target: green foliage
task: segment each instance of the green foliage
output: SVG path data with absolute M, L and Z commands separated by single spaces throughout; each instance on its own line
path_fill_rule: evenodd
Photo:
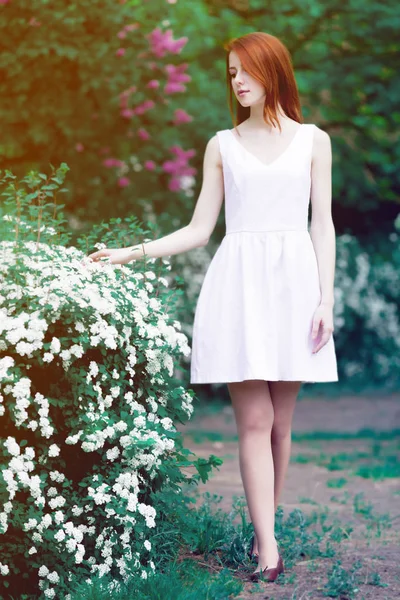
M 399 132 L 400 116 L 397 99 L 399 93 L 398 62 L 399 43 L 398 34 L 400 19 L 395 0 L 383 3 L 358 0 L 327 2 L 319 0 L 295 1 L 285 5 L 266 3 L 206 0 L 210 12 L 217 18 L 220 25 L 219 37 L 223 40 L 252 31 L 265 31 L 282 39 L 291 53 L 306 122 L 315 123 L 331 135 L 333 155 L 333 204 L 334 220 L 339 232 L 368 233 L 367 238 L 378 230 L 391 231 L 393 219 L 398 213 L 399 172 L 397 168 L 400 158 Z M 221 69 L 216 76 L 220 81 L 222 73 Z M 228 115 L 223 123 L 229 123 Z
M 361 582 L 357 572 L 362 566 L 361 562 L 357 560 L 353 564 L 350 570 L 347 570 L 341 566 L 342 561 L 338 559 L 328 572 L 328 581 L 324 587 L 324 595 L 333 598 L 346 598 L 350 599 L 355 598 L 358 591 L 358 587 Z
M 62 211 L 64 205 L 58 203 L 58 194 L 66 192 L 66 188 L 61 187 L 70 168 L 63 162 L 57 170 L 51 164 L 52 174 L 51 178 L 45 174 L 31 171 L 19 181 L 11 171 L 7 170 L 0 181 L 1 194 L 4 198 L 0 212 L 0 236 L 2 241 L 13 241 L 16 250 L 23 248 L 24 243 L 31 241 L 51 243 L 55 243 L 63 245 L 67 244 L 71 236 L 65 225 L 67 222 Z M 15 227 L 10 226 L 10 221 L 15 222 Z
M 51 3 L 23 1 L 3 6 L 0 15 L 0 30 L 4 48 L 0 61 L 0 91 L 4 97 L 1 112 L 3 127 L 0 145 L 1 166 L 12 169 L 20 176 L 29 169 L 47 170 L 49 162 L 57 164 L 64 160 L 71 166 L 71 174 L 66 201 L 67 210 L 84 221 L 119 216 L 127 216 L 134 210 L 138 217 L 148 216 L 150 196 L 156 213 L 164 213 L 166 205 L 165 191 L 169 185 L 171 176 L 163 166 L 166 159 L 174 159 L 173 146 L 179 146 L 179 129 L 185 121 L 180 121 L 175 112 L 180 106 L 177 100 L 184 90 L 167 91 L 166 84 L 170 78 L 167 69 L 175 65 L 180 71 L 184 81 L 191 78 L 184 74 L 186 65 L 177 58 L 178 49 L 157 54 L 152 48 L 149 36 L 156 28 L 165 35 L 169 26 L 166 1 L 116 3 L 112 0 L 96 3 L 85 0 L 78 3 L 60 0 L 56 10 Z M 178 208 L 191 184 L 187 180 L 184 193 L 168 191 L 176 207 L 169 214 L 178 214 Z M 104 165 L 104 159 L 115 159 L 115 166 Z M 131 183 L 126 189 L 122 179 L 131 178 Z M 146 166 L 147 161 L 154 161 L 154 169 Z M 158 80 L 159 89 L 149 84 Z M 181 174 L 192 175 L 190 170 Z
M 331 471 L 335 471 L 348 470 L 349 475 L 356 475 L 377 480 L 382 480 L 386 478 L 395 478 L 400 476 L 400 470 L 398 458 L 400 448 L 400 444 L 398 441 L 391 444 L 385 444 L 377 442 L 371 443 L 367 449 L 363 451 L 343 452 L 332 454 L 326 452 L 322 452 L 318 454 L 306 453 L 308 454 L 298 454 L 292 457 L 292 462 L 303 464 L 314 463 L 324 467 Z M 327 486 L 339 488 L 344 486 L 348 480 L 342 478 L 328 480 Z
M 204 146 L 216 130 L 231 126 L 226 100 L 223 41 L 253 31 L 265 31 L 282 38 L 292 55 L 306 122 L 314 122 L 331 135 L 333 154 L 333 213 L 338 232 L 373 233 L 380 230 L 391 231 L 393 219 L 398 212 L 399 112 L 396 102 L 398 95 L 397 56 L 399 48 L 397 4 L 392 0 L 386 3 L 360 1 L 324 3 L 319 0 L 297 1 L 287 6 L 249 2 L 199 0 L 169 4 L 163 0 L 92 3 L 86 0 L 76 3 L 60 0 L 55 11 L 51 3 L 22 1 L 5 4 L 0 12 L 0 31 L 4 47 L 0 61 L 2 138 L 0 144 L 3 166 L 24 173 L 32 167 L 46 169 L 50 161 L 58 165 L 64 159 L 71 167 L 72 172 L 66 204 L 68 210 L 83 219 L 124 217 L 133 212 L 140 218 L 154 212 L 163 231 L 179 225 L 190 217 L 193 209 L 193 189 L 172 192 L 168 187 L 168 176 L 159 166 L 169 159 L 173 144 L 195 151 L 192 175 L 201 174 Z M 158 57 L 150 53 L 147 37 L 157 26 L 164 32 L 170 28 L 175 36 L 187 36 L 188 42 L 180 52 L 179 64 L 187 64 L 190 77 L 185 93 L 170 97 L 146 86 L 152 78 L 165 82 L 165 65 L 179 63 L 173 54 Z M 133 85 L 137 86 L 133 106 L 147 99 L 154 100 L 156 108 L 127 120 L 119 112 L 120 94 Z M 104 157 L 115 157 L 125 163 L 120 175 L 102 166 Z M 155 171 L 134 171 L 135 162 L 143 163 L 152 159 L 158 166 Z M 174 121 L 174 110 L 179 108 L 187 112 L 191 120 L 183 125 Z M 123 176 L 126 168 L 134 184 L 121 189 L 116 183 L 117 176 Z M 140 27 L 123 38 L 117 37 L 125 26 L 139 23 Z M 149 141 L 144 141 L 137 133 L 142 126 L 151 134 Z M 223 215 L 219 218 L 218 235 L 223 235 Z M 124 56 L 116 55 L 119 48 L 125 48 Z M 195 183 L 197 192 L 200 188 L 200 177 Z
M 176 600 L 226 600 L 237 596 L 242 590 L 243 584 L 232 575 L 228 570 L 222 569 L 217 574 L 211 574 L 196 565 L 190 560 L 180 563 L 171 563 L 163 571 L 156 573 L 151 579 L 132 581 L 123 587 L 105 577 L 102 581 L 95 577 L 92 585 L 83 584 L 75 589 L 71 596 L 71 600 L 108 600 L 112 589 L 112 600 L 130 600 L 134 598 L 141 598 L 141 600 L 165 600 L 169 598 Z

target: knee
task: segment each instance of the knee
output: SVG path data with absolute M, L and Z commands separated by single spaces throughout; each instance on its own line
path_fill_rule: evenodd
M 256 414 L 248 415 L 241 424 L 240 430 L 242 435 L 258 435 L 256 434 L 265 435 L 270 435 L 271 433 L 273 421 L 273 414 L 266 413 L 260 414 Z
M 286 441 L 291 439 L 291 426 L 285 423 L 280 423 L 276 421 L 272 424 L 271 433 L 271 443 L 278 444 Z

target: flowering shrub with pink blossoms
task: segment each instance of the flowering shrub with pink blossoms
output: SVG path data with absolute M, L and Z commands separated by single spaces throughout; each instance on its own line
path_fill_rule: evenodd
M 6 153 L 4 165 L 21 173 L 30 167 L 65 160 L 71 167 L 66 203 L 76 218 L 96 221 L 99 215 L 108 219 L 117 213 L 128 214 L 130 209 L 144 219 L 149 197 L 156 214 L 162 214 L 167 210 L 179 218 L 187 206 L 187 190 L 191 194 L 197 169 L 191 162 L 194 156 L 193 137 L 187 125 L 194 120 L 193 111 L 186 106 L 185 96 L 194 75 L 189 73 L 193 49 L 185 60 L 189 38 L 180 34 L 183 26 L 195 13 L 206 19 L 207 8 L 178 2 L 173 5 L 164 0 L 132 0 L 125 2 L 106 0 L 102 2 L 58 0 L 56 12 L 52 2 L 19 1 L 3 2 L 0 24 L 3 62 L 8 65 L 0 81 L 0 92 L 5 100 L 2 116 L 2 138 Z M 30 68 L 33 60 L 37 68 Z
M 169 317 L 164 307 L 171 298 L 168 279 L 169 261 L 161 260 L 161 272 L 155 273 L 155 259 L 141 260 L 126 266 L 89 262 L 81 249 L 54 241 L 61 231 L 60 220 L 49 225 L 45 215 L 56 210 L 56 197 L 68 167 L 64 165 L 49 178 L 32 173 L 19 183 L 10 172 L 2 181 L 8 211 L 1 219 L 0 276 L 0 592 L 39 593 L 41 598 L 70 598 L 71 583 L 109 574 L 116 580 L 127 581 L 131 576 L 147 578 L 155 569 L 153 558 L 153 538 L 157 531 L 158 514 L 152 504 L 152 494 L 167 489 L 180 496 L 180 483 L 198 481 L 198 474 L 190 478 L 183 474 L 179 466 L 194 465 L 203 481 L 208 471 L 207 460 L 190 461 L 174 423 L 189 420 L 193 410 L 193 392 L 185 390 L 174 377 L 174 360 L 190 352 L 186 336 L 180 330 L 180 324 Z M 137 224 L 127 223 L 138 234 Z

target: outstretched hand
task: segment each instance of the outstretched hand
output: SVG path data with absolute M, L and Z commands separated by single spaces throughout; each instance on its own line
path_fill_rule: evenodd
M 104 248 L 89 255 L 88 258 L 96 262 L 102 259 L 106 259 L 106 262 L 113 264 L 126 264 L 133 260 L 131 252 L 126 248 L 112 249 Z
M 317 308 L 314 314 L 312 323 L 311 336 L 312 340 L 316 340 L 317 336 L 320 338 L 313 350 L 313 353 L 317 353 L 329 340 L 334 330 L 333 321 L 333 306 L 331 305 L 321 303 Z

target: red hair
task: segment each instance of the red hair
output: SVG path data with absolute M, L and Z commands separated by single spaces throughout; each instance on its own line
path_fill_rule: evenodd
M 299 95 L 293 69 L 290 53 L 284 44 L 275 36 L 262 32 L 252 32 L 225 43 L 223 47 L 227 50 L 226 59 L 226 71 L 230 113 L 235 127 L 250 116 L 250 107 L 244 107 L 236 98 L 236 116 L 234 112 L 233 99 L 234 95 L 231 83 L 231 76 L 229 72 L 229 52 L 234 51 L 238 56 L 242 66 L 246 72 L 263 85 L 266 92 L 266 96 L 263 111 L 264 121 L 273 126 L 275 122 L 281 132 L 281 128 L 277 116 L 277 107 L 278 101 L 286 115 L 299 123 L 303 122 L 301 111 Z

